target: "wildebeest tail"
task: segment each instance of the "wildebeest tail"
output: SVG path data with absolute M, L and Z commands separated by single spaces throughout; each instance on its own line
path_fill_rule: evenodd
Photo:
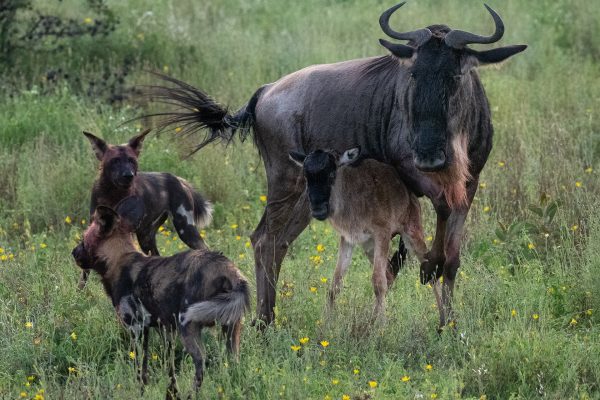
M 250 131 L 254 122 L 254 109 L 262 88 L 258 90 L 247 104 L 234 114 L 229 113 L 227 107 L 221 105 L 204 92 L 182 81 L 160 73 L 153 73 L 168 84 L 164 86 L 149 86 L 149 95 L 153 101 L 175 107 L 173 110 L 146 115 L 150 117 L 162 117 L 157 126 L 159 131 L 168 127 L 177 128 L 180 134 L 187 135 L 195 135 L 204 130 L 204 136 L 200 143 L 196 145 L 190 154 L 194 153 L 210 143 L 219 140 L 229 143 L 237 131 L 242 141 L 246 138 Z
M 230 325 L 240 320 L 250 305 L 249 289 L 246 281 L 239 281 L 235 287 L 230 291 L 220 293 L 205 301 L 192 304 L 183 312 L 179 316 L 179 323 L 184 326 L 193 321 L 204 323 L 210 323 L 216 321 L 223 325 Z

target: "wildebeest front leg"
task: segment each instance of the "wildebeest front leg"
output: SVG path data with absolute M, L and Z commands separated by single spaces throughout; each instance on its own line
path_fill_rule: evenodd
M 440 316 L 440 329 L 447 324 L 453 319 L 452 304 L 452 299 L 456 275 L 460 264 L 460 247 L 463 235 L 465 221 L 477 188 L 478 182 L 477 176 L 467 184 L 467 199 L 468 201 L 466 206 L 452 211 L 447 221 L 444 242 L 444 248 L 445 260 L 443 268 L 443 281 L 441 285 L 436 280 L 435 287 L 436 295 Z
M 145 327 L 143 330 L 143 344 L 142 349 L 143 353 L 142 357 L 141 376 L 141 380 L 144 385 L 148 384 L 148 358 L 149 336 L 149 328 Z
M 284 194 L 273 193 L 269 189 L 269 201 L 258 226 L 251 237 L 254 250 L 256 279 L 257 285 L 257 319 L 267 324 L 273 322 L 276 293 L 276 289 L 281 263 L 287 252 L 289 246 L 306 227 L 310 221 L 309 203 L 305 192 L 288 192 Z M 277 182 L 279 187 L 284 186 L 281 182 Z
M 336 296 L 340 292 L 342 284 L 342 280 L 345 275 L 352 260 L 353 246 L 342 237 L 341 236 L 338 252 L 338 257 L 333 279 L 332 286 L 329 291 L 328 307 L 332 308 L 334 304 Z

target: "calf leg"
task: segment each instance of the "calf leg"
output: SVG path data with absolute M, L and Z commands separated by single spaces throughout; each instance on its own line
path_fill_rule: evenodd
M 346 273 L 351 262 L 353 249 L 353 246 L 342 237 L 341 236 L 338 252 L 338 257 L 333 279 L 332 286 L 329 291 L 329 295 L 328 304 L 329 308 L 333 307 L 335 301 L 335 297 L 339 294 L 342 284 L 342 280 Z
M 180 326 L 180 333 L 182 338 L 182 342 L 186 350 L 191 356 L 195 366 L 195 381 L 194 386 L 197 391 L 202 384 L 204 371 L 203 358 L 201 349 L 198 343 L 201 327 L 198 323 L 193 322 L 184 326 Z
M 257 319 L 267 324 L 273 322 L 276 296 L 276 286 L 282 261 L 286 254 L 289 246 L 306 227 L 310 221 L 310 212 L 306 192 L 281 192 L 282 188 L 286 189 L 283 182 L 274 183 L 277 190 L 270 188 L 267 205 L 260 222 L 251 237 L 254 250 L 256 279 L 257 285 Z
M 83 290 L 83 289 L 86 285 L 89 277 L 90 271 L 89 269 L 86 269 L 81 272 L 80 277 L 78 284 L 78 290 Z
M 407 242 L 419 261 L 422 265 L 428 261 L 425 256 L 427 252 L 427 247 L 424 240 L 424 235 L 421 220 L 421 215 L 420 208 L 417 198 L 411 201 L 411 205 L 409 211 L 409 217 L 407 223 L 404 227 L 403 238 L 404 236 Z
M 373 272 L 372 279 L 376 300 L 374 308 L 374 315 L 377 317 L 382 317 L 385 310 L 385 297 L 388 287 L 386 273 L 388 266 L 388 258 L 387 260 L 389 249 L 390 235 L 379 235 L 375 237 L 375 246 Z

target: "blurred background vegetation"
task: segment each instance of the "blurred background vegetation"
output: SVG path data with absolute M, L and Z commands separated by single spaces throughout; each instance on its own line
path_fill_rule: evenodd
M 599 171 L 600 139 L 600 6 L 585 0 L 489 1 L 505 21 L 506 33 L 499 45 L 528 43 L 529 48 L 500 67 L 480 70 L 492 107 L 495 130 L 494 146 L 469 218 L 457 303 L 468 345 L 460 338 L 434 336 L 435 309 L 422 321 L 424 289 L 415 288 L 416 270 L 409 270 L 411 279 L 399 283 L 390 298 L 391 321 L 379 339 L 355 339 L 355 321 L 346 321 L 342 313 L 361 314 L 349 305 L 341 306 L 341 321 L 324 329 L 319 323 L 323 297 L 321 277 L 330 276 L 336 248 L 336 237 L 324 224 L 316 223 L 297 241 L 282 271 L 278 326 L 265 346 L 250 332 L 245 333 L 247 357 L 233 375 L 227 370 L 209 371 L 206 391 L 223 397 L 294 398 L 285 388 L 297 388 L 298 398 L 340 397 L 345 391 L 360 399 L 411 396 L 514 398 L 599 398 L 598 276 L 600 253 Z M 114 143 L 122 143 L 151 121 L 125 122 L 154 108 L 139 96 L 137 86 L 156 82 L 148 71 L 161 71 L 199 87 L 233 109 L 242 106 L 259 86 L 308 65 L 386 54 L 376 40 L 383 36 L 376 19 L 392 2 L 353 0 L 157 0 L 0 0 L 0 258 L 0 297 L 3 311 L 0 343 L 10 349 L 0 364 L 0 395 L 18 395 L 24 379 L 34 373 L 40 385 L 58 396 L 93 397 L 114 396 L 119 375 L 129 377 L 130 394 L 136 393 L 134 373 L 125 361 L 110 358 L 125 348 L 99 286 L 80 302 L 74 290 L 76 275 L 68 254 L 88 216 L 88 199 L 97 164 L 81 131 L 86 129 Z M 215 203 L 215 222 L 206 232 L 210 244 L 236 260 L 253 281 L 252 253 L 244 244 L 261 216 L 265 186 L 263 167 L 252 143 L 210 146 L 186 161 L 180 160 L 194 142 L 176 139 L 173 131 L 147 138 L 140 162 L 142 170 L 168 171 L 186 178 Z M 480 1 L 449 1 L 422 0 L 409 2 L 391 21 L 400 31 L 437 23 L 484 34 L 491 32 L 492 21 Z M 290 358 L 289 344 L 304 334 L 335 337 L 340 343 L 335 357 L 320 365 L 324 354 L 307 349 L 305 358 Z M 363 266 L 350 274 L 348 302 L 370 303 L 369 270 Z M 353 366 L 359 364 L 383 385 L 375 391 L 366 386 L 367 375 L 354 382 Z M 429 361 L 450 372 L 415 378 Z M 349 376 L 342 386 L 319 383 L 315 377 Z M 424 200 L 426 231 L 433 234 L 433 212 Z M 322 265 L 314 261 L 316 243 L 327 244 Z M 167 253 L 181 249 L 164 236 L 162 245 Z M 40 329 L 35 335 L 23 323 L 38 318 Z M 69 336 L 74 328 L 81 333 L 77 350 Z M 104 338 L 93 338 L 93 333 L 111 322 Z M 404 385 L 396 374 L 413 375 L 413 383 Z M 264 374 L 269 365 L 282 365 L 276 374 Z M 518 311 L 519 321 L 510 326 L 510 310 Z M 78 380 L 68 373 L 67 366 L 81 370 Z M 302 282 L 319 288 L 318 298 Z M 30 343 L 41 337 L 43 351 Z M 57 290 L 48 289 L 47 281 L 57 282 Z M 303 373 L 311 382 L 296 382 Z M 532 314 L 543 316 L 537 327 Z M 401 293 L 422 293 L 406 299 Z M 263 380 L 253 382 L 252 370 Z

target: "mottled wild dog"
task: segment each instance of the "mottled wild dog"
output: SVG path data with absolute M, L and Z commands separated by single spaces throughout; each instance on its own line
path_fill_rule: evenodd
M 130 197 L 119 203 L 115 210 L 99 205 L 93 215 L 92 223 L 84 233 L 82 242 L 72 250 L 72 254 L 77 264 L 82 268 L 89 267 L 99 274 L 105 290 L 123 324 L 137 336 L 143 334 L 142 382 L 147 383 L 148 336 L 150 327 L 161 327 L 172 333 L 179 331 L 185 349 L 191 356 L 196 367 L 195 386 L 199 389 L 203 378 L 203 359 L 201 349 L 197 341 L 202 328 L 219 322 L 227 339 L 227 348 L 237 356 L 239 350 L 243 316 L 249 305 L 249 293 L 246 279 L 231 261 L 221 254 L 204 249 L 187 251 L 169 257 L 147 256 L 138 251 L 134 244 L 132 234 L 144 215 L 143 201 L 138 197 Z M 174 389 L 174 372 L 170 371 L 171 381 Z
M 351 262 L 353 247 L 358 244 L 363 247 L 373 266 L 372 281 L 376 298 L 374 310 L 377 317 L 384 309 L 385 294 L 395 277 L 388 269 L 388 255 L 390 240 L 399 233 L 415 254 L 421 263 L 425 261 L 426 246 L 424 242 L 421 221 L 420 207 L 417 197 L 409 191 L 399 178 L 393 167 L 372 159 L 360 160 L 360 147 L 346 150 L 341 156 L 337 152 L 317 150 L 306 155 L 296 152 L 289 152 L 289 158 L 303 168 L 312 216 L 319 220 L 328 220 L 341 237 L 338 253 L 338 258 L 333 281 L 329 294 L 329 306 L 333 305 L 336 296 L 341 289 L 341 282 Z M 357 166 L 350 165 L 359 162 Z
M 211 204 L 195 191 L 189 183 L 183 179 L 168 173 L 148 172 L 138 172 L 138 161 L 143 141 L 149 130 L 145 130 L 122 145 L 112 145 L 88 132 L 83 132 L 90 142 L 97 158 L 100 162 L 98 176 L 93 185 L 90 207 L 90 217 L 98 205 L 114 207 L 124 198 L 134 195 L 140 197 L 143 201 L 146 211 L 135 231 L 140 247 L 145 254 L 159 255 L 156 243 L 156 232 L 170 214 L 174 226 L 181 240 L 192 249 L 207 248 L 199 234 L 198 229 L 210 224 L 212 209 Z M 88 271 L 83 270 L 78 287 L 83 288 L 87 281 Z

